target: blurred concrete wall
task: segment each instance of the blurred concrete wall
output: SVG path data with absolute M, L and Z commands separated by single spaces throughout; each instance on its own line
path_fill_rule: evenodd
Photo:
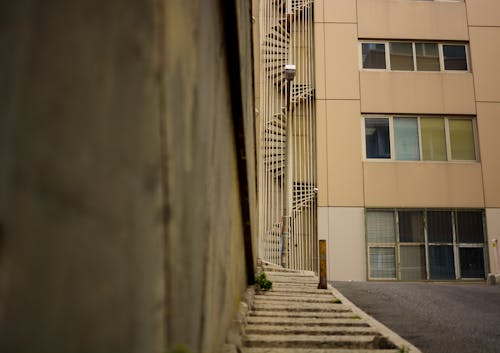
M 236 313 L 241 294 L 252 280 L 254 267 L 255 171 L 250 1 L 181 0 L 108 1 L 86 0 L 19 0 L 0 4 L 0 231 L 0 352 L 47 352 L 167 352 L 177 344 L 183 344 L 193 352 L 217 352 Z

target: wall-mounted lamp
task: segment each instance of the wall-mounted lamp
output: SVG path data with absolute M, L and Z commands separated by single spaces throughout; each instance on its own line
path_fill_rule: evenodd
M 296 74 L 296 66 L 293 64 L 286 64 L 285 67 L 285 79 L 289 81 L 292 81 L 294 78 Z

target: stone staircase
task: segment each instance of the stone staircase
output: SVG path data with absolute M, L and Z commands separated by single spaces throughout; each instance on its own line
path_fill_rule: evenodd
M 288 270 L 275 266 L 265 265 L 264 270 L 268 279 L 273 282 L 272 290 L 266 292 L 262 291 L 257 291 L 244 328 L 243 346 L 242 353 L 342 353 L 365 352 L 387 352 L 391 353 L 402 352 L 394 344 L 384 337 L 339 300 L 333 296 L 330 290 L 317 289 L 318 279 L 312 272 Z

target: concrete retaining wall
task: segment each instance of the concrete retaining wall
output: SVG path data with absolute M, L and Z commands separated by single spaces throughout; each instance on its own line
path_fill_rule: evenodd
M 224 10 L 217 1 L 104 1 L 21 0 L 0 5 L 0 44 L 3 54 L 0 63 L 0 352 L 163 352 L 180 343 L 193 352 L 216 352 L 221 345 L 253 268 L 252 237 L 255 204 L 254 159 L 245 151 L 252 151 L 254 142 L 251 67 L 249 1 L 239 1 L 229 6 L 240 16 L 233 22 L 225 22 Z M 236 68 L 242 73 L 236 82 L 230 72 Z M 227 38 L 227 28 L 232 28 L 237 37 Z

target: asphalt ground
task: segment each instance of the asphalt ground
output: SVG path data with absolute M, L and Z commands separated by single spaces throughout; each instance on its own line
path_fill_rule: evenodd
M 424 353 L 500 353 L 500 286 L 491 286 L 481 283 L 413 283 L 363 282 L 331 282 L 333 286 L 361 309 L 419 348 Z

